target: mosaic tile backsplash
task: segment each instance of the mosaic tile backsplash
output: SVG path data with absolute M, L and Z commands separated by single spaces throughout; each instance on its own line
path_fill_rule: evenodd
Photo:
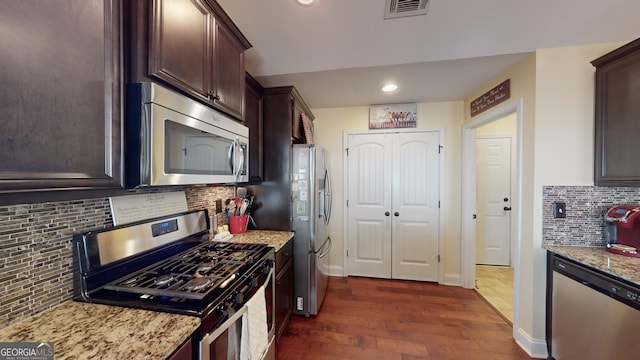
M 569 186 L 544 186 L 543 191 L 543 245 L 602 246 L 606 245 L 606 241 L 604 228 L 605 224 L 604 215 L 606 211 L 614 205 L 627 204 L 640 204 L 640 188 L 624 187 Z M 553 218 L 553 206 L 555 202 L 566 202 L 566 218 Z
M 0 206 L 0 328 L 53 307 L 72 298 L 73 289 L 72 274 L 72 256 L 71 245 L 73 234 L 111 226 L 112 220 L 108 198 L 98 198 L 81 200 L 5 206 Z M 185 191 L 189 210 L 208 209 L 210 213 L 215 210 L 215 200 L 223 200 L 234 196 L 234 187 L 186 187 L 143 191 L 137 193 L 176 191 Z

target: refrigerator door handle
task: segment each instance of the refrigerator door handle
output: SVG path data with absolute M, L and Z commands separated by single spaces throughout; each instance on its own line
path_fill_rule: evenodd
M 328 254 L 332 246 L 332 241 L 330 237 L 327 237 L 327 238 L 324 243 L 321 247 L 316 253 L 319 253 L 318 258 L 322 258 Z M 326 245 L 326 250 L 322 251 L 325 247 Z M 328 247 L 327 245 L 328 243 Z
M 331 181 L 330 174 L 328 168 L 325 167 L 325 177 L 326 187 L 325 196 L 327 199 L 327 201 L 325 201 L 325 224 L 328 225 L 330 218 L 331 214 L 332 202 L 332 194 Z

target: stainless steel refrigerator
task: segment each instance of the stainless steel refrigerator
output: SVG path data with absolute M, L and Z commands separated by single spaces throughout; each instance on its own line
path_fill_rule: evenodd
M 292 147 L 291 195 L 292 205 L 291 211 L 292 229 L 295 233 L 293 246 L 294 256 L 293 260 L 294 272 L 294 314 L 308 316 L 317 314 L 322 304 L 326 292 L 328 276 L 328 256 L 331 246 L 331 240 L 328 234 L 327 226 L 329 222 L 331 211 L 331 185 L 329 173 L 325 162 L 323 149 L 317 145 L 295 144 Z

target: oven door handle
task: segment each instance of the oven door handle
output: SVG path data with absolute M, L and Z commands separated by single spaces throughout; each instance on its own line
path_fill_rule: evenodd
M 205 335 L 200 343 L 200 359 L 210 359 L 209 353 L 210 345 L 232 325 L 235 322 L 241 318 L 247 310 L 249 308 L 245 305 L 244 305 L 220 326 L 215 329 L 212 333 L 208 333 Z

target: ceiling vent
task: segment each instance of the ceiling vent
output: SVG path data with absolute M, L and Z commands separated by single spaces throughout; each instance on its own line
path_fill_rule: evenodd
M 386 0 L 386 5 L 384 19 L 390 19 L 420 15 L 427 15 L 428 5 L 430 0 Z

